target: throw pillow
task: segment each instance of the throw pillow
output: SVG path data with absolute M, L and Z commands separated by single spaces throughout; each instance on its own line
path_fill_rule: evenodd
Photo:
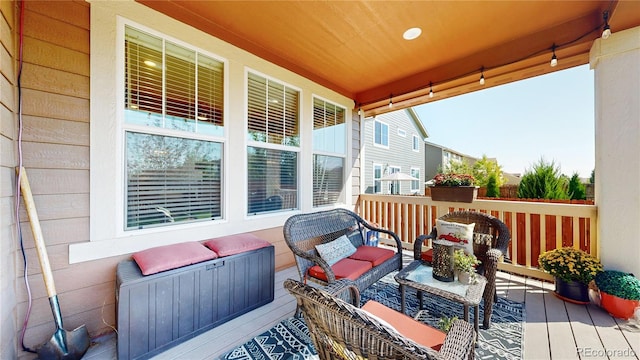
M 327 262 L 330 267 L 339 261 L 355 253 L 357 249 L 353 245 L 346 235 L 342 235 L 342 236 L 330 242 L 323 244 L 319 244 L 315 246 L 316 249 L 321 258 L 323 258 Z
M 242 233 L 208 240 L 204 242 L 205 246 L 214 251 L 221 257 L 228 256 L 261 248 L 266 247 L 271 245 L 271 243 L 252 234 L 248 233 Z
M 473 231 L 476 223 L 466 224 L 453 222 L 449 222 L 437 219 L 436 222 L 437 239 L 447 240 L 452 242 L 457 243 L 457 247 L 463 248 L 467 254 L 473 254 Z

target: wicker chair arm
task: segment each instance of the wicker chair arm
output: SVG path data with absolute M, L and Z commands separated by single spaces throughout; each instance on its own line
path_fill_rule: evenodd
M 355 282 L 349 279 L 344 278 L 336 281 L 322 288 L 322 290 L 355 306 L 360 308 L 360 292 Z
M 468 358 L 470 351 L 473 351 L 473 342 L 475 338 L 475 332 L 472 324 L 462 320 L 456 320 L 451 327 L 445 339 L 445 341 L 439 351 L 439 356 L 443 359 L 463 359 Z
M 291 250 L 295 255 L 310 261 L 321 267 L 325 273 L 327 277 L 327 283 L 332 283 L 336 282 L 336 277 L 330 265 L 323 259 L 318 255 L 299 250 L 297 247 L 290 247 Z M 307 275 L 305 274 L 300 274 L 301 278 Z
M 421 258 L 423 244 L 426 245 L 430 245 L 432 240 L 436 239 L 436 237 L 435 228 L 429 235 L 422 235 L 418 236 L 414 242 L 414 260 L 420 260 Z M 425 240 L 427 240 L 426 244 Z
M 396 244 L 396 248 L 398 253 L 402 253 L 402 243 L 400 239 L 397 235 L 397 234 L 392 231 L 386 229 L 374 227 L 369 224 L 369 223 L 365 221 L 361 224 L 368 229 L 376 231 L 380 233 L 384 233 L 391 236 L 395 242 Z

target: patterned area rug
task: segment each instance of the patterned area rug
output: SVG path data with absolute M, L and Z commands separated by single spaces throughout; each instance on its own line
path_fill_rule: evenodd
M 254 359 L 263 360 L 308 359 L 319 359 L 312 344 L 307 327 L 303 319 L 293 317 L 284 320 L 266 332 L 224 355 L 221 359 L 246 360 Z M 494 305 L 491 329 L 485 330 L 481 328 L 478 337 L 478 345 L 475 350 L 475 359 L 502 359 L 509 360 L 522 359 L 523 335 L 524 304 L 506 299 L 502 298 Z M 392 276 L 396 273 L 391 273 L 361 293 L 363 305 L 367 300 L 375 300 L 389 307 L 400 311 L 400 294 L 399 287 Z M 437 327 L 438 321 L 442 316 L 463 318 L 463 310 L 461 305 L 438 297 L 425 295 L 424 300 L 424 308 L 428 312 L 420 320 L 432 326 Z M 415 290 L 407 288 L 407 311 L 413 317 L 418 312 L 418 301 Z M 480 317 L 483 313 L 483 303 L 480 303 Z M 470 309 L 471 321 L 473 321 L 473 310 Z

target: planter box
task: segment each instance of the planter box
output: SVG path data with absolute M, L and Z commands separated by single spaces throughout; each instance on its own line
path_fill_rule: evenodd
M 476 199 L 479 187 L 473 186 L 459 186 L 455 187 L 451 186 L 431 186 L 430 188 L 432 200 L 437 201 L 461 202 L 470 203 Z

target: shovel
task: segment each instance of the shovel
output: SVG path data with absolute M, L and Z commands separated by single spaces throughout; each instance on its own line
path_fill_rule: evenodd
M 24 200 L 26 209 L 30 222 L 33 234 L 41 268 L 50 304 L 55 322 L 56 330 L 49 341 L 37 348 L 37 352 L 40 359 L 81 359 L 87 350 L 90 344 L 90 339 L 85 324 L 71 331 L 63 329 L 62 317 L 49 260 L 33 198 L 25 169 L 22 167 L 16 169 L 19 173 L 21 190 Z

